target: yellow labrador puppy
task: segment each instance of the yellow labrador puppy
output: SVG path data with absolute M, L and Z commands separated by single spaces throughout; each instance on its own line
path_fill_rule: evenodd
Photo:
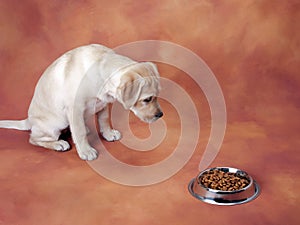
M 70 147 L 68 142 L 59 139 L 62 130 L 69 127 L 78 153 L 81 159 L 86 160 L 93 160 L 97 158 L 98 154 L 96 150 L 89 145 L 87 138 L 87 131 L 85 123 L 85 119 L 87 115 L 96 114 L 98 119 L 101 134 L 106 140 L 111 141 L 119 140 L 121 136 L 120 132 L 111 128 L 109 120 L 108 104 L 118 100 L 125 108 L 130 110 L 143 121 L 150 123 L 160 118 L 163 114 L 157 101 L 157 96 L 159 92 L 159 74 L 155 65 L 150 62 L 136 62 L 124 56 L 118 55 L 112 50 L 102 45 L 92 44 L 93 45 L 84 46 L 71 50 L 60 57 L 48 67 L 41 77 L 37 84 L 28 112 L 28 119 L 18 121 L 12 120 L 4 120 L 0 121 L 0 128 L 9 128 L 23 130 L 31 130 L 30 139 L 31 144 L 40 146 L 58 151 L 67 151 Z

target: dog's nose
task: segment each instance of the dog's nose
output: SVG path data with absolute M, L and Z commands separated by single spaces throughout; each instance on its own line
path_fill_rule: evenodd
M 159 118 L 163 116 L 163 112 L 159 111 L 161 112 L 159 112 L 156 114 L 155 115 L 156 118 Z

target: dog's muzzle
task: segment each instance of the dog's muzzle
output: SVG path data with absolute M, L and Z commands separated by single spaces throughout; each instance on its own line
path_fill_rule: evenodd
M 163 116 L 163 112 L 159 111 L 161 112 L 156 113 L 155 116 L 157 119 L 162 117 Z

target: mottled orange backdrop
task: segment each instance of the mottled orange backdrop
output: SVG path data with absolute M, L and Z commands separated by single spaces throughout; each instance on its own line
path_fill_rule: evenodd
M 300 19 L 300 1 L 262 0 L 195 1 L 155 0 L 150 1 L 56 0 L 51 1 L 33 0 L 1 0 L 0 5 L 0 119 L 18 119 L 25 118 L 35 85 L 41 74 L 50 63 L 66 51 L 78 46 L 90 43 L 100 43 L 112 48 L 130 42 L 142 40 L 165 40 L 184 46 L 200 56 L 209 66 L 218 80 L 223 91 L 227 108 L 228 124 L 221 151 L 211 166 L 234 166 L 248 171 L 260 184 L 262 192 L 258 199 L 248 204 L 232 207 L 210 206 L 191 197 L 187 190 L 188 181 L 198 173 L 198 165 L 209 136 L 210 119 L 208 106 L 204 96 L 193 80 L 181 72 L 164 65 L 158 65 L 162 75 L 179 83 L 193 97 L 200 112 L 201 131 L 197 148 L 189 163 L 177 174 L 163 183 L 147 187 L 136 188 L 118 185 L 101 177 L 77 157 L 75 149 L 65 153 L 59 153 L 29 145 L 27 132 L 0 129 L 0 224 L 10 225 L 55 224 L 193 224 L 295 225 L 299 223 L 299 171 L 300 85 L 299 67 L 300 63 L 299 47 L 300 41 L 299 23 Z M 179 133 L 176 112 L 167 102 L 163 102 L 165 113 L 165 120 L 169 125 L 167 142 L 155 151 L 147 154 L 134 153 L 119 143 L 104 143 L 118 158 L 126 162 L 139 165 L 155 163 L 169 155 L 178 141 Z M 132 118 L 133 131 L 139 136 L 148 135 L 147 126 Z

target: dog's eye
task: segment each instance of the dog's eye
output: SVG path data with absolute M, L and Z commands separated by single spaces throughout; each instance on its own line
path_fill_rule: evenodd
M 143 100 L 143 102 L 147 103 L 151 102 L 153 97 L 151 97 L 153 96 L 149 97 Z

